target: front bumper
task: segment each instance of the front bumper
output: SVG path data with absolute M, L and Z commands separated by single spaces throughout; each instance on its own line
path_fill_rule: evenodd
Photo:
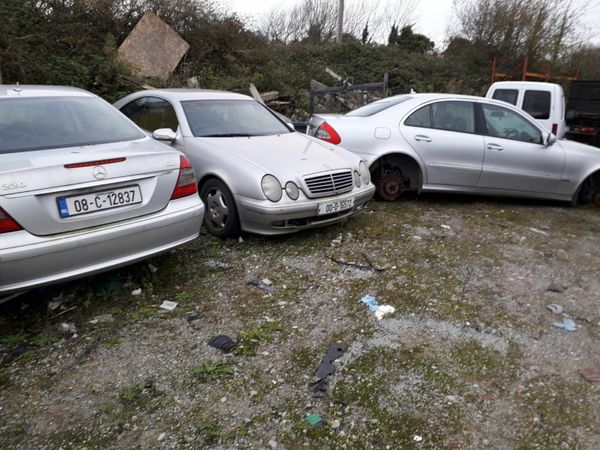
M 20 231 L 3 235 L 0 247 L 0 294 L 7 294 L 90 275 L 127 265 L 174 248 L 198 237 L 204 214 L 204 205 L 196 195 L 171 201 L 162 211 L 141 217 L 91 229 L 50 236 L 36 236 L 24 231 Z
M 273 235 L 289 233 L 304 229 L 320 227 L 339 222 L 355 215 L 363 211 L 375 193 L 375 187 L 371 184 L 365 188 L 356 189 L 344 195 L 314 199 L 306 199 L 295 202 L 290 200 L 288 204 L 282 205 L 275 203 L 242 197 L 239 202 L 241 228 L 245 231 L 265 235 Z M 318 203 L 348 199 L 354 197 L 354 206 L 350 209 L 333 214 L 325 215 L 318 215 Z

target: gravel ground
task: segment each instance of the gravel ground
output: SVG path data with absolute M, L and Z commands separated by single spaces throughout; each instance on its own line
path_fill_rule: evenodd
M 511 449 L 600 448 L 600 383 L 584 380 L 579 371 L 600 366 L 599 257 L 599 210 L 542 202 L 446 196 L 426 196 L 395 203 L 374 202 L 368 212 L 341 225 L 273 239 L 245 235 L 242 240 L 221 241 L 206 235 L 189 246 L 141 264 L 99 276 L 38 291 L 0 305 L 0 448 L 174 448 L 360 448 Z M 348 350 L 336 363 L 324 397 L 313 397 L 313 378 L 328 348 L 338 342 Z M 368 294 L 396 310 L 379 321 L 360 299 Z M 212 336 L 228 334 L 238 345 L 229 355 L 207 345 Z M 552 326 L 565 318 L 546 309 L 549 304 L 559 304 L 578 327 L 572 333 Z M 277 290 L 269 293 L 252 284 L 267 278 Z M 172 312 L 158 308 L 164 299 L 179 303 Z M 309 425 L 305 419 L 315 413 L 323 420 L 320 426 Z

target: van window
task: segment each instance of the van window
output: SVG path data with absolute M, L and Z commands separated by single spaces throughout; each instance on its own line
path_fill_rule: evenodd
M 547 91 L 526 90 L 524 95 L 523 106 L 523 110 L 527 112 L 536 119 L 547 119 L 550 117 L 551 97 L 551 93 Z
M 516 106 L 518 97 L 518 90 L 510 89 L 498 89 L 494 91 L 492 98 L 498 100 L 506 102 Z

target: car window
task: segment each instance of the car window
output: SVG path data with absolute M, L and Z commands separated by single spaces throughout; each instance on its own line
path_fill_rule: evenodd
M 263 105 L 254 100 L 188 100 L 181 103 L 192 133 L 196 137 L 224 137 L 247 136 L 261 136 L 291 133 L 290 129 L 278 118 Z
M 413 113 L 405 120 L 404 125 L 409 126 L 429 128 L 431 127 L 431 109 L 430 104 L 419 109 Z
M 402 96 L 398 96 L 387 99 L 374 102 L 361 107 L 354 110 L 346 114 L 347 116 L 358 117 L 368 117 L 378 113 L 387 109 L 391 107 L 412 99 L 413 98 L 409 96 L 404 95 Z
M 543 140 L 541 131 L 535 126 L 523 117 L 515 112 L 500 106 L 488 104 L 483 104 L 482 106 L 487 128 L 487 134 L 490 136 L 532 143 L 541 144 Z
M 492 98 L 498 100 L 506 102 L 516 106 L 518 97 L 518 90 L 514 89 L 496 89 L 493 94 Z
M 527 112 L 536 119 L 544 120 L 550 118 L 551 97 L 551 93 L 548 91 L 527 90 L 524 95 L 523 104 L 523 110 Z
M 129 103 L 121 108 L 121 112 L 127 116 L 139 126 L 147 131 L 152 132 L 160 128 L 168 128 L 174 131 L 178 130 L 178 120 L 173 106 L 167 101 L 163 99 L 155 97 L 143 97 Z
M 82 146 L 140 139 L 144 137 L 140 130 L 122 117 L 112 106 L 96 97 L 43 97 L 39 98 L 9 98 L 0 100 L 0 154 L 54 148 Z
M 474 105 L 472 102 L 452 101 L 444 101 L 435 103 L 431 105 L 432 111 L 432 128 L 458 132 L 475 133 L 475 122 Z

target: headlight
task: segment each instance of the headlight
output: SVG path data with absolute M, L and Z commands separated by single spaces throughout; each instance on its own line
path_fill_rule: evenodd
M 365 185 L 369 184 L 369 183 L 371 179 L 369 170 L 364 161 L 359 162 L 359 173 L 362 181 Z
M 299 197 L 299 191 L 298 186 L 294 183 L 290 181 L 290 182 L 286 183 L 285 189 L 287 194 L 289 198 L 293 200 L 297 200 Z
M 262 190 L 264 194 L 270 201 L 274 202 L 278 202 L 282 197 L 282 187 L 280 183 L 277 178 L 272 175 L 265 175 L 262 179 L 261 184 Z
M 360 174 L 356 171 L 354 171 L 354 182 L 356 187 L 359 188 L 361 187 L 361 179 Z

